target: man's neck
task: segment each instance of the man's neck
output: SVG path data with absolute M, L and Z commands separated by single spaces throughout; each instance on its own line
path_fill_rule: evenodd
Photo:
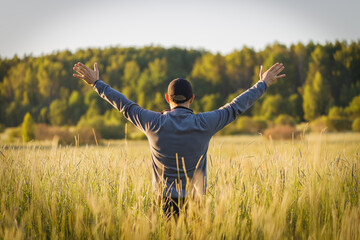
M 190 104 L 189 102 L 181 103 L 175 103 L 171 102 L 170 105 L 171 110 L 177 107 L 181 107 L 190 108 Z

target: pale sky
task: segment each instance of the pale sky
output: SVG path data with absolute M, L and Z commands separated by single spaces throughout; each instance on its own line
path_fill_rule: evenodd
M 271 44 L 276 41 L 288 45 L 300 42 L 306 44 L 310 41 L 317 43 L 333 42 L 339 40 L 356 41 L 360 40 L 360 0 L 276 0 L 270 1 L 262 0 L 258 1 L 228 0 L 184 0 L 180 1 L 166 0 L 131 0 L 127 1 L 119 0 L 85 1 L 77 0 L 0 0 L 0 56 L 10 58 L 16 54 L 20 57 L 31 54 L 35 56 L 50 53 L 54 51 L 67 49 L 73 52 L 80 48 L 97 47 L 103 48 L 113 46 L 127 47 L 131 46 L 140 47 L 152 45 L 167 47 L 175 46 L 185 48 L 205 49 L 215 53 L 227 54 L 244 46 L 252 47 L 256 50 L 264 49 L 267 44 Z

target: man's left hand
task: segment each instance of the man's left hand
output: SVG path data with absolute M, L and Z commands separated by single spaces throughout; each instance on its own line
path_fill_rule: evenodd
M 259 75 L 260 81 L 264 81 L 267 85 L 268 86 L 272 85 L 276 80 L 280 78 L 284 78 L 286 75 L 287 74 L 283 74 L 279 75 L 284 69 L 285 68 L 282 63 L 277 63 L 270 67 L 264 74 L 264 70 L 262 64 L 261 66 Z

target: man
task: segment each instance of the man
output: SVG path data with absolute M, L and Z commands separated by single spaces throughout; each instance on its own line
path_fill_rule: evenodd
M 171 110 L 162 113 L 145 110 L 99 79 L 99 72 L 96 62 L 93 71 L 79 62 L 73 68 L 78 74 L 72 75 L 83 80 L 97 91 L 99 95 L 124 114 L 125 118 L 146 134 L 150 144 L 153 173 L 153 181 L 155 188 L 160 191 L 165 201 L 164 213 L 169 213 L 170 207 L 178 214 L 179 209 L 177 204 L 184 202 L 184 198 L 191 195 L 206 194 L 206 178 L 207 152 L 210 139 L 217 132 L 236 119 L 237 115 L 241 114 L 253 105 L 255 101 L 263 95 L 268 87 L 277 79 L 285 77 L 285 74 L 279 75 L 284 69 L 283 64 L 277 63 L 264 73 L 262 65 L 260 69 L 259 81 L 252 87 L 216 111 L 194 114 L 190 107 L 194 99 L 191 85 L 187 80 L 178 78 L 171 81 L 168 87 L 168 92 L 165 96 Z

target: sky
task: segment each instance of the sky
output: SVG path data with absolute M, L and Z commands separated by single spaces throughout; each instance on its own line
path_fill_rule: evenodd
M 63 50 L 73 51 L 90 47 L 140 47 L 152 45 L 158 46 L 203 49 L 216 53 L 226 54 L 245 46 L 253 48 L 258 51 L 275 42 L 289 46 L 301 42 L 306 44 L 310 41 L 323 44 L 327 42 L 342 41 L 360 41 L 360 0 L 274 0 L 270 1 L 262 0 L 257 1 L 229 0 L 184 0 L 180 1 L 166 0 L 153 0 L 149 1 L 141 0 L 104 0 L 100 1 L 90 0 L 85 1 L 61 0 L 0 0 L 0 57 L 11 58 L 16 54 L 20 57 L 27 55 L 37 56 Z

